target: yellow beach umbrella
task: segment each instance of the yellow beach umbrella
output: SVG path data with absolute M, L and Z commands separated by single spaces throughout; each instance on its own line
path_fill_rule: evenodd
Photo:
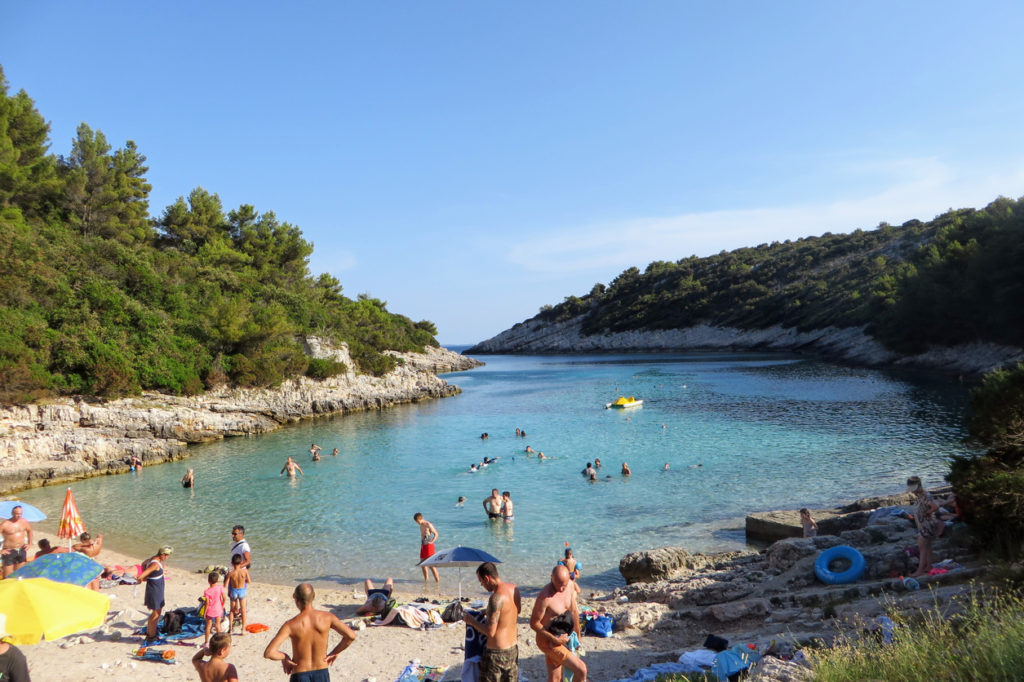
M 45 578 L 30 578 L 26 579 L 8 579 L 0 581 L 0 613 L 6 615 L 6 628 L 13 643 L 20 645 L 36 644 L 44 637 L 49 641 L 102 625 L 110 604 L 109 598 L 101 593 L 71 584 L 55 582 Z

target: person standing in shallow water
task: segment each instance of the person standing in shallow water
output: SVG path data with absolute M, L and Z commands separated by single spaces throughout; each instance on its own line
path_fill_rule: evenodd
M 420 561 L 426 560 L 435 553 L 435 543 L 439 535 L 432 523 L 425 519 L 422 514 L 417 512 L 413 518 L 419 526 L 421 538 Z M 430 565 L 429 569 L 434 576 L 435 582 L 439 584 L 439 575 L 436 567 Z M 428 566 L 421 566 L 423 573 L 424 583 L 428 578 Z

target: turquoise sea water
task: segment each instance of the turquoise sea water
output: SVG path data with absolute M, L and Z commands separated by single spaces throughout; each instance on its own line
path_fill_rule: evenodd
M 487 366 L 445 377 L 464 389 L 458 397 L 300 424 L 262 437 L 233 439 L 193 448 L 193 458 L 120 476 L 97 478 L 70 484 L 89 530 L 105 533 L 114 549 L 143 556 L 165 543 L 175 546 L 173 565 L 193 568 L 227 561 L 231 525 L 242 522 L 253 547 L 254 579 L 272 582 L 354 583 L 366 577 L 419 581 L 418 532 L 412 514 L 420 510 L 440 531 L 439 549 L 458 544 L 483 548 L 504 560 L 503 576 L 527 586 L 541 586 L 568 541 L 584 566 L 584 587 L 605 588 L 621 583 L 617 562 L 628 551 L 678 544 L 696 552 L 742 547 L 744 514 L 754 510 L 822 506 L 871 494 L 901 491 L 907 474 L 918 474 L 931 484 L 941 481 L 949 454 L 963 452 L 965 390 L 947 379 L 844 367 L 816 360 L 779 355 L 717 353 L 548 356 L 485 356 Z M 511 491 L 517 514 L 513 524 L 487 521 L 481 503 L 492 487 Z M 40 526 L 54 531 L 66 485 L 23 492 L 20 497 L 53 515 Z M 643 398 L 644 407 L 623 412 L 602 407 L 620 394 Z M 305 476 L 290 481 L 278 474 L 288 454 L 305 469 Z M 602 459 L 601 482 L 585 482 L 579 471 L 594 458 Z M 188 466 L 196 470 L 197 489 L 183 490 L 178 481 Z M 466 470 L 485 456 L 501 459 L 477 474 Z M 308 451 L 313 441 L 323 447 L 323 461 L 311 462 Z M 527 444 L 553 458 L 544 462 L 523 453 Z M 471 572 L 464 572 L 464 587 L 477 591 Z M 623 460 L 633 469 L 629 479 L 618 474 Z M 469 498 L 464 508 L 454 507 L 459 495 Z M 518 426 L 528 432 L 525 439 L 513 435 Z

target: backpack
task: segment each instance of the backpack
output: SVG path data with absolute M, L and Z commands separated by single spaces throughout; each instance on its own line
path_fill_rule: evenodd
M 198 611 L 198 616 L 201 618 L 205 618 L 206 613 L 208 604 L 207 600 L 205 596 L 201 596 L 199 599 L 200 605 Z
M 180 634 L 185 618 L 185 613 L 180 609 L 168 612 L 163 616 L 161 630 L 165 635 Z
M 464 610 L 461 601 L 457 600 L 450 603 L 443 611 L 441 615 L 442 621 L 446 623 L 452 623 L 462 620 L 464 615 Z
M 388 598 L 384 607 L 379 616 L 380 619 L 383 620 L 387 618 L 392 609 L 394 609 L 397 604 L 397 600 L 394 598 Z
M 585 626 L 585 633 L 601 637 L 611 637 L 614 625 L 614 619 L 607 615 L 599 615 L 592 618 L 587 619 Z

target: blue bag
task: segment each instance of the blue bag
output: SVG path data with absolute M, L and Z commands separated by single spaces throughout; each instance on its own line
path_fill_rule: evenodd
M 606 638 L 612 636 L 614 621 L 609 615 L 600 615 L 587 619 L 585 626 L 585 632 L 588 634 Z

